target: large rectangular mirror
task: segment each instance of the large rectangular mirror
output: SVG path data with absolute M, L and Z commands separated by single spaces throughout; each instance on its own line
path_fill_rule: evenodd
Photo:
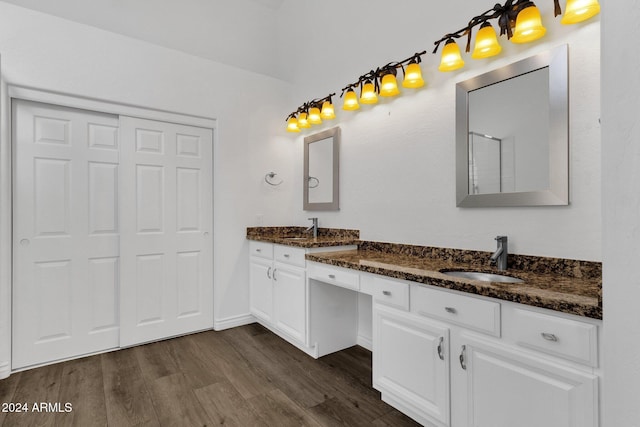
M 336 127 L 304 138 L 303 209 L 309 211 L 320 211 L 339 210 L 339 160 L 340 128 Z
M 456 182 L 457 206 L 464 207 L 567 205 L 569 201 L 568 128 L 568 48 L 565 45 L 456 84 Z

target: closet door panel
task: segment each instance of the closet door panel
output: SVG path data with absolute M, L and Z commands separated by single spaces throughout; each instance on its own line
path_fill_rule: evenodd
M 122 281 L 121 304 L 122 345 L 132 345 L 213 327 L 213 284 L 212 229 L 212 130 L 128 117 L 120 117 L 123 152 L 121 167 L 123 204 L 133 210 L 122 218 Z
M 118 189 L 117 172 L 119 157 L 117 136 L 118 118 L 111 115 L 33 102 L 12 100 L 14 197 L 13 206 L 13 369 L 34 365 L 117 347 L 119 343 L 119 322 L 114 313 L 118 311 L 119 264 Z

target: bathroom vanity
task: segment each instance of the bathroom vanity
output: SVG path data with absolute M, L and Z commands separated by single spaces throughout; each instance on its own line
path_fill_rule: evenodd
M 247 236 L 250 241 L 250 311 L 257 321 L 295 346 L 316 358 L 320 356 L 317 349 L 309 340 L 309 292 L 307 284 L 307 262 L 305 256 L 312 253 L 345 250 L 353 250 L 357 248 L 359 232 L 352 230 L 331 230 L 323 229 L 321 235 L 314 239 L 301 227 L 261 227 L 250 229 Z M 327 354 L 333 351 L 327 351 L 322 354 Z
M 317 246 L 321 241 L 308 242 L 312 247 L 294 247 L 287 244 L 304 245 L 303 240 L 291 240 L 274 243 L 251 241 L 251 290 L 252 312 L 261 323 L 315 357 L 355 345 L 358 341 L 358 308 L 363 295 L 370 295 L 372 314 L 373 384 L 385 401 L 424 425 L 441 427 L 486 426 L 577 426 L 594 427 L 599 425 L 600 335 L 602 326 L 601 275 L 599 263 L 511 255 L 506 275 L 522 279 L 522 283 L 485 282 L 446 275 L 448 271 L 470 270 L 499 273 L 486 262 L 491 253 L 371 242 L 341 241 L 352 245 Z M 271 276 L 272 286 L 261 284 L 260 275 Z M 271 254 L 271 260 L 257 261 L 264 252 Z

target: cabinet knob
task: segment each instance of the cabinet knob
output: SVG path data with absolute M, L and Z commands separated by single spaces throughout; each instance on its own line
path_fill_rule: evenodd
M 556 342 L 559 340 L 557 336 L 551 333 L 542 332 L 541 335 L 545 340 L 549 341 Z
M 445 307 L 445 311 L 452 314 L 456 314 L 457 312 L 457 310 L 455 308 L 451 307 Z
M 387 296 L 391 296 L 391 292 L 387 290 L 383 290 L 382 293 L 383 295 Z

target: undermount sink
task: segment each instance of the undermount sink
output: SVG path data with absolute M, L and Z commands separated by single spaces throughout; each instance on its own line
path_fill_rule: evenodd
M 481 272 L 473 271 L 442 271 L 443 274 L 456 277 L 469 279 L 489 282 L 512 283 L 523 283 L 524 281 L 520 279 L 514 277 L 497 274 Z

